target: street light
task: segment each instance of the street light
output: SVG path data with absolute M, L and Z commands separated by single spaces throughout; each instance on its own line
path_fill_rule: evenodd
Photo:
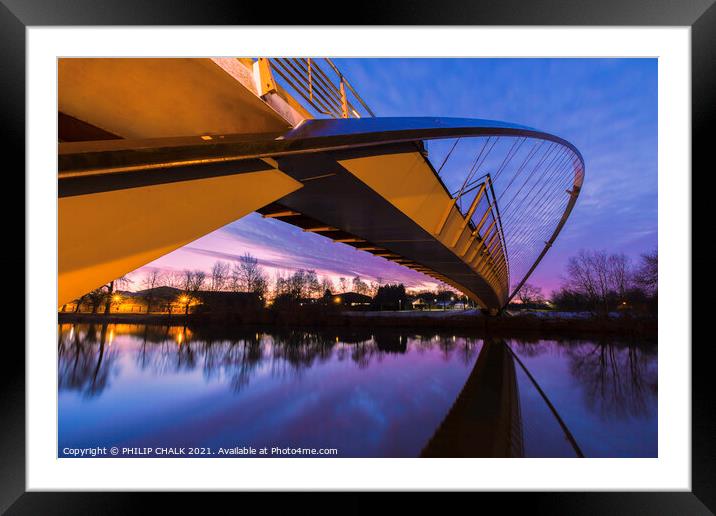
M 119 306 L 121 303 L 121 296 L 118 294 L 116 293 L 112 295 L 111 300 L 114 305 L 118 305 L 117 306 L 117 311 L 119 311 Z

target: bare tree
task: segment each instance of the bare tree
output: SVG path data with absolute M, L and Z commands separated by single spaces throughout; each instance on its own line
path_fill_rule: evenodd
M 652 251 L 641 255 L 641 261 L 634 275 L 634 282 L 649 295 L 656 296 L 658 289 L 658 254 L 656 249 Z
M 305 280 L 305 288 L 304 297 L 309 298 L 316 298 L 322 295 L 321 285 L 318 279 L 317 274 L 315 270 L 308 270 L 304 272 Z
M 601 291 L 599 278 L 594 263 L 593 255 L 581 249 L 579 253 L 576 257 L 571 257 L 568 262 L 567 269 L 568 276 L 567 281 L 568 288 L 587 297 L 594 306 L 599 302 Z
M 95 289 L 83 296 L 89 302 L 93 314 L 97 313 L 99 307 L 107 295 L 107 290 L 103 286 Z
M 106 289 L 105 308 L 104 312 L 106 316 L 110 313 L 112 304 L 119 302 L 118 298 L 114 294 L 115 288 L 126 288 L 127 285 L 133 281 L 128 278 L 129 277 L 123 276 L 110 282 L 103 287 Z
M 384 280 L 381 276 L 377 276 L 375 281 L 372 281 L 369 286 L 368 293 L 369 297 L 374 297 L 377 295 L 378 291 L 383 284 Z
M 187 269 L 183 271 L 183 276 L 181 289 L 183 293 L 181 302 L 185 307 L 185 315 L 188 314 L 190 303 L 196 300 L 197 293 L 201 290 L 206 280 L 206 273 L 201 270 L 196 270 L 192 271 Z
M 524 283 L 517 295 L 517 296 L 521 303 L 525 306 L 542 302 L 544 299 L 541 288 L 533 285 L 529 283 Z
M 340 277 L 339 280 L 339 286 L 341 293 L 345 293 L 347 290 L 348 285 L 347 281 L 345 277 Z
M 220 261 L 216 261 L 212 267 L 209 290 L 214 291 L 220 291 L 224 289 L 229 282 L 230 274 L 230 265 L 226 262 Z
M 569 259 L 567 267 L 568 278 L 566 284 L 567 289 L 586 297 L 593 307 L 605 313 L 609 311 L 610 300 L 614 298 L 622 298 L 630 287 L 630 280 L 631 276 L 629 261 L 625 255 L 621 254 L 608 255 L 605 251 L 589 251 L 581 250 L 577 256 Z
M 157 269 L 153 269 L 146 274 L 142 282 L 142 285 L 145 291 L 144 294 L 144 298 L 147 304 L 147 313 L 150 313 L 152 308 L 153 303 L 156 296 L 155 289 L 162 283 L 162 273 Z
M 274 299 L 284 293 L 285 289 L 285 280 L 282 273 L 275 271 L 274 282 L 274 288 L 272 296 Z
M 613 254 L 608 257 L 607 265 L 608 277 L 607 282 L 610 290 L 615 291 L 623 302 L 627 291 L 630 287 L 632 276 L 630 262 L 629 258 L 622 253 L 620 254 Z
M 82 304 L 85 300 L 87 296 L 87 294 L 81 296 L 75 300 L 75 306 L 74 311 L 75 313 L 79 313 Z
M 170 287 L 181 290 L 184 282 L 184 273 L 179 271 L 175 271 L 165 275 L 164 280 L 165 284 Z
M 257 294 L 262 298 L 264 297 L 268 288 L 268 281 L 262 269 L 258 263 L 258 259 L 247 253 L 240 258 L 239 264 L 234 264 L 232 272 L 232 281 L 231 279 L 232 290 L 243 292 L 253 292 Z M 277 283 L 279 282 L 279 278 L 277 278 Z
M 321 289 L 322 293 L 328 292 L 332 294 L 335 289 L 335 287 L 333 283 L 329 278 L 325 277 L 323 277 L 321 281 Z
M 357 274 L 352 281 L 352 285 L 353 291 L 359 294 L 367 295 L 369 291 L 369 285 L 361 279 Z
M 286 293 L 292 298 L 297 299 L 301 299 L 309 296 L 308 283 L 308 276 L 305 270 L 300 269 L 287 278 L 286 283 Z

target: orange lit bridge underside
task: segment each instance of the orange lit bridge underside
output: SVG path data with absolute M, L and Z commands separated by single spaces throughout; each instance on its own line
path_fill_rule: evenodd
M 498 307 L 507 294 L 507 276 L 492 272 L 486 255 L 477 254 L 483 243 L 471 234 L 474 228 L 452 204 L 451 198 L 420 151 L 419 145 L 412 143 L 326 152 L 276 159 L 279 169 L 303 184 L 302 188 L 259 210 L 265 216 L 275 218 L 416 270 L 455 287 L 484 307 Z
M 461 213 L 423 153 L 422 139 L 499 135 L 527 136 L 550 140 L 572 148 L 579 160 L 578 152 L 566 141 L 532 129 L 497 122 L 463 119 L 378 119 L 308 120 L 292 131 L 252 135 L 216 136 L 208 141 L 198 137 L 65 143 L 60 145 L 59 166 L 60 220 L 60 303 L 68 300 L 69 290 L 63 288 L 63 273 L 72 272 L 74 276 L 89 275 L 95 287 L 140 266 L 142 248 L 153 245 L 151 235 L 170 227 L 177 243 L 183 227 L 170 216 L 149 230 L 141 228 L 141 242 L 126 231 L 118 237 L 114 252 L 126 256 L 125 247 L 133 247 L 132 260 L 109 271 L 97 257 L 83 259 L 81 268 L 75 264 L 95 242 L 74 238 L 71 250 L 61 228 L 76 236 L 76 223 L 100 208 L 112 213 L 115 198 L 126 197 L 125 202 L 138 203 L 137 228 L 152 207 L 133 194 L 144 189 L 194 181 L 223 180 L 256 172 L 270 174 L 272 180 L 226 187 L 245 197 L 235 219 L 252 209 L 431 275 L 453 286 L 487 309 L 498 310 L 508 299 L 508 268 L 501 238 L 491 238 L 488 246 L 470 219 Z M 206 233 L 216 228 L 217 219 L 212 217 L 212 194 L 196 183 L 181 194 L 181 202 L 189 211 L 195 200 L 202 208 L 192 211 L 192 240 L 205 220 Z M 106 194 L 105 198 L 73 211 L 62 206 Z M 231 214 L 229 192 L 220 197 L 224 220 Z M 136 217 L 131 208 L 119 221 Z M 571 212 L 572 201 L 562 220 Z

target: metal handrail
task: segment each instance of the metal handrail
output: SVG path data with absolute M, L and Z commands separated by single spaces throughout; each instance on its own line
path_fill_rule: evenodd
M 364 116 L 375 117 L 374 113 L 360 96 L 338 68 L 329 58 L 268 58 L 270 69 L 278 75 L 283 81 L 288 86 L 308 103 L 318 114 L 336 118 L 360 118 Z M 327 71 L 321 65 L 323 61 L 329 66 Z
M 466 183 L 454 194 L 455 205 L 464 217 L 470 217 L 466 222 L 480 240 L 481 244 L 478 253 L 486 254 L 496 268 L 501 270 L 497 275 L 500 280 L 506 280 L 509 276 L 509 263 L 500 214 L 492 183 L 491 175 L 487 173 L 477 180 Z M 481 188 L 484 183 L 484 198 L 487 205 L 485 211 L 469 213 L 463 209 L 460 201 L 465 195 Z M 481 229 L 489 217 L 492 222 L 488 225 L 489 229 L 480 234 Z M 477 216 L 482 222 L 476 225 L 473 220 Z M 486 239 L 490 237 L 489 246 Z M 494 239 L 497 234 L 497 240 Z

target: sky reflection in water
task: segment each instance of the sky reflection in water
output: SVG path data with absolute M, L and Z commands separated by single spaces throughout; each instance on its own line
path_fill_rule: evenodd
M 341 457 L 414 457 L 420 454 L 460 394 L 484 346 L 483 339 L 445 333 L 421 335 L 402 330 L 339 329 L 321 333 L 238 330 L 221 334 L 195 332 L 188 328 L 135 325 L 62 325 L 58 336 L 59 364 L 58 450 L 67 447 L 122 446 L 141 447 L 198 447 L 273 446 L 337 448 Z M 587 457 L 652 457 L 657 455 L 657 346 L 585 341 L 521 341 L 509 339 L 500 342 L 510 346 L 546 392 Z M 514 365 L 526 457 L 575 456 L 556 420 L 518 364 Z

